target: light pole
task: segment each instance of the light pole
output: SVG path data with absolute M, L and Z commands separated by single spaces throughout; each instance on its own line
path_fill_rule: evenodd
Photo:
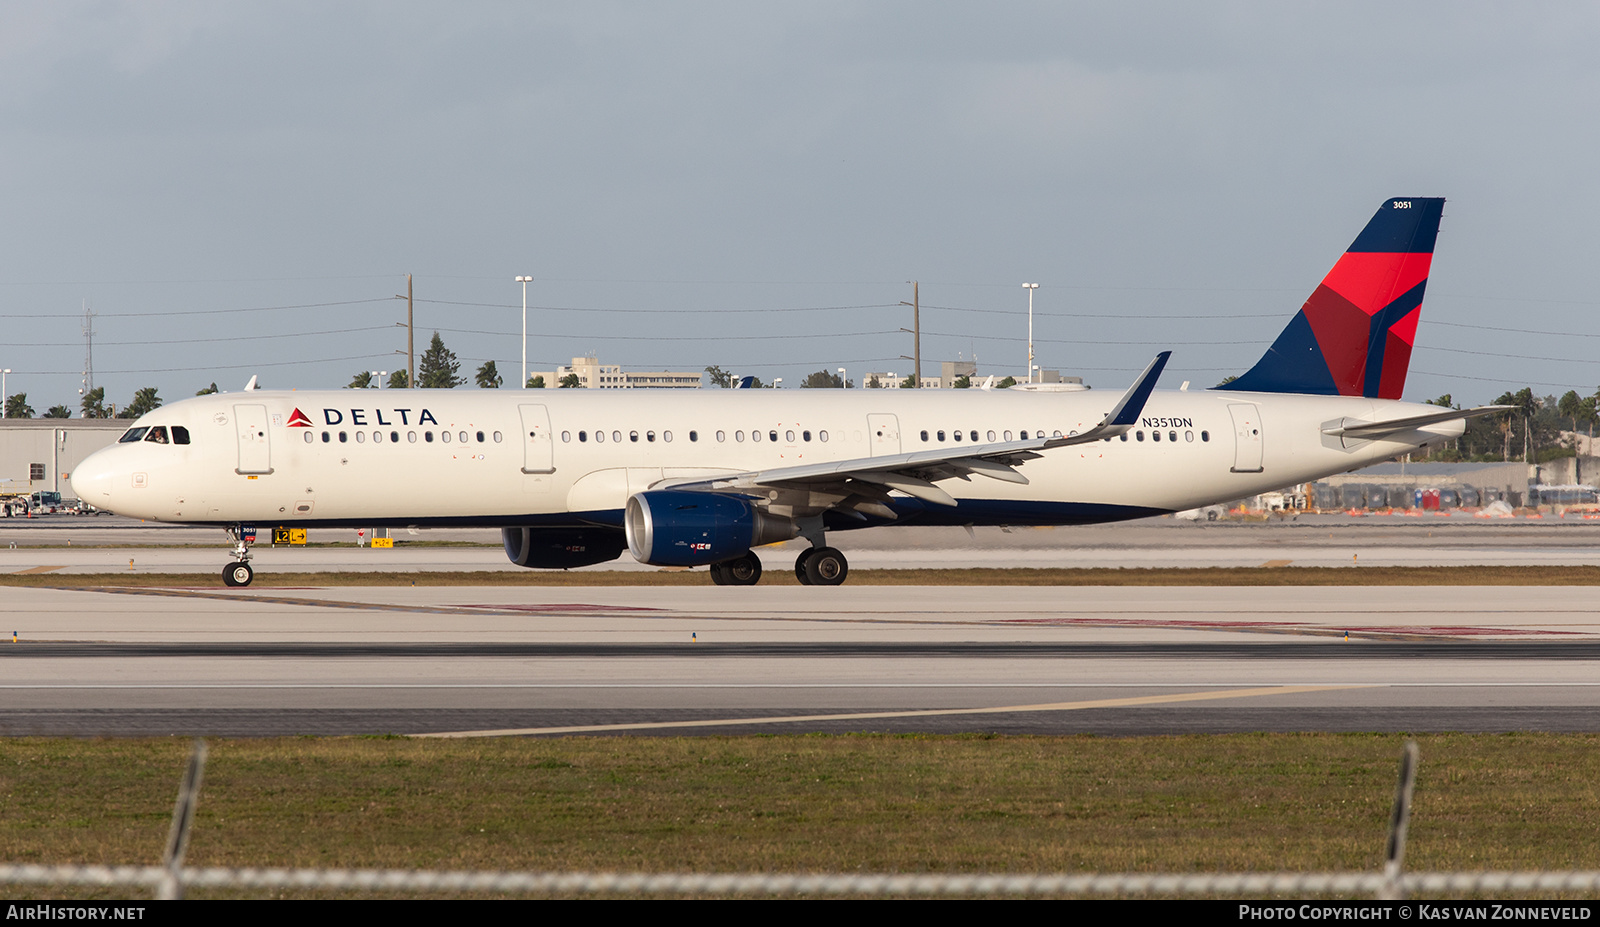
M 369 373 L 377 378 L 377 388 L 381 390 L 384 384 L 384 379 L 388 373 L 387 371 L 370 371 Z
M 12 372 L 11 368 L 0 369 L 0 418 L 8 418 L 8 396 L 5 385 L 5 376 Z
M 838 370 L 841 388 L 847 388 L 846 368 L 840 367 Z
M 527 337 L 527 324 L 526 320 L 527 306 L 527 284 L 534 279 L 530 276 L 518 276 L 514 279 L 522 285 L 522 378 L 520 388 L 526 388 L 528 381 L 526 341 Z
M 1027 374 L 1029 383 L 1033 383 L 1034 357 L 1033 320 L 1033 294 L 1039 285 L 1035 283 L 1025 283 L 1021 285 L 1028 291 L 1029 307 L 1028 344 Z
M 780 388 L 783 380 L 782 376 L 774 379 L 773 389 Z

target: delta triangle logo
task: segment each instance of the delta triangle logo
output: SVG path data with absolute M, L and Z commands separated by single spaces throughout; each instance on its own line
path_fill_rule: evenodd
M 287 423 L 287 427 L 313 427 L 309 418 L 299 409 L 295 408 Z

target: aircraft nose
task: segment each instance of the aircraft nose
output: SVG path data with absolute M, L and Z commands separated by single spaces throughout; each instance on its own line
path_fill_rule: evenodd
M 75 495 L 83 501 L 102 509 L 111 510 L 117 471 L 111 449 L 106 449 L 91 454 L 75 468 L 70 478 L 70 484 Z

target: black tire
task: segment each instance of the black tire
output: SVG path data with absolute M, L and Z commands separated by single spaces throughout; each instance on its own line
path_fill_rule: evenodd
M 223 571 L 223 580 L 226 585 L 232 587 L 244 587 L 249 585 L 253 579 L 253 571 L 247 562 L 240 561 L 227 565 Z
M 806 573 L 811 585 L 824 586 L 836 586 L 842 584 L 848 576 L 848 564 L 844 555 L 836 549 L 824 547 L 813 549 L 810 556 L 804 560 Z
M 722 563 L 712 563 L 709 568 L 710 573 L 713 584 L 719 586 L 729 584 Z
M 805 566 L 817 548 L 808 548 L 799 555 L 795 563 L 795 575 L 800 584 L 805 585 L 813 585 Z
M 760 560 L 752 552 L 747 552 L 740 557 L 722 563 L 723 570 L 727 585 L 756 585 L 759 581 L 762 571 Z

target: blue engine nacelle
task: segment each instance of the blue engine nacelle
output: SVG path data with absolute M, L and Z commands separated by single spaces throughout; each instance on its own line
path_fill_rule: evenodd
M 661 566 L 700 566 L 730 560 L 758 545 L 788 540 L 799 532 L 789 519 L 767 515 L 748 500 L 737 496 L 710 492 L 662 490 L 639 493 L 627 500 L 625 528 L 629 550 L 638 561 Z
M 567 569 L 611 561 L 620 556 L 627 545 L 623 533 L 614 529 L 595 527 L 551 528 L 502 528 L 505 551 L 511 562 L 523 567 L 547 569 Z

